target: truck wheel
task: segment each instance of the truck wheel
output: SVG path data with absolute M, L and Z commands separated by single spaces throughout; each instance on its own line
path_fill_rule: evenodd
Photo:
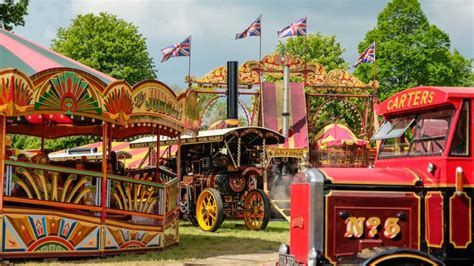
M 201 192 L 198 198 L 196 206 L 196 213 L 197 221 L 201 229 L 205 231 L 214 232 L 219 228 L 223 221 L 224 217 L 223 208 L 223 204 L 221 196 L 219 192 L 216 189 L 208 188 Z
M 365 266 L 389 266 L 393 265 L 414 266 L 419 266 L 446 265 L 437 258 L 431 255 L 417 250 L 411 249 L 403 249 L 395 248 L 393 249 L 388 249 L 366 260 L 362 265 Z
M 264 230 L 267 226 L 269 221 L 270 215 L 270 202 L 267 196 L 264 191 L 259 189 L 249 191 L 244 200 L 244 218 L 245 224 L 248 229 L 255 230 Z

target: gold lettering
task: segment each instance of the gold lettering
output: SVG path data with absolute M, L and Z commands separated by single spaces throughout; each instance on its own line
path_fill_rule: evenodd
M 387 105 L 387 109 L 388 111 L 392 110 L 392 106 L 393 102 L 392 100 L 389 100 Z
M 380 224 L 381 222 L 380 218 L 376 217 L 371 217 L 366 221 L 366 225 L 368 229 L 369 230 L 367 235 L 369 239 L 370 238 L 374 238 L 377 234 L 378 232 L 377 228 Z
M 408 93 L 408 98 L 407 107 L 410 107 L 412 104 L 412 100 L 413 96 L 415 93 L 416 92 L 412 92 Z
M 399 218 L 395 218 L 391 217 L 386 219 L 384 227 L 384 236 L 391 239 L 395 238 L 400 232 L 400 227 L 398 224 Z
M 418 106 L 421 94 L 421 91 L 417 91 L 415 94 L 415 97 L 413 102 L 413 106 Z
M 427 100 L 429 92 L 427 91 L 423 91 L 422 94 L 421 101 L 421 105 L 424 105 L 428 103 Z
M 399 104 L 398 105 L 398 109 L 404 108 L 405 103 L 406 99 L 406 94 L 402 94 L 404 95 L 401 95 Z
M 393 104 L 393 109 L 398 109 L 398 101 L 399 101 L 398 97 L 399 96 L 395 97 Z
M 428 103 L 432 103 L 434 95 L 434 92 L 430 92 L 429 94 Z
M 352 237 L 359 238 L 363 235 L 364 231 L 364 225 L 365 217 L 350 217 L 345 220 L 346 226 L 346 232 L 343 237 L 350 238 Z

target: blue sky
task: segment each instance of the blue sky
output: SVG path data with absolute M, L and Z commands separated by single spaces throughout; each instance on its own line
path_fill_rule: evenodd
M 185 88 L 184 77 L 188 71 L 188 61 L 186 57 L 172 58 L 164 63 L 160 63 L 161 57 L 160 49 L 177 42 L 184 40 L 187 36 L 192 35 L 192 65 L 191 74 L 199 77 L 230 60 L 242 62 L 258 58 L 259 38 L 253 37 L 234 41 L 235 33 L 243 31 L 258 15 L 262 13 L 262 51 L 264 55 L 273 51 L 278 41 L 276 34 L 277 30 L 304 16 L 308 16 L 307 25 L 309 33 L 318 31 L 327 35 L 335 35 L 337 41 L 347 50 L 343 55 L 345 60 L 352 64 L 358 56 L 357 47 L 367 32 L 375 26 L 378 14 L 388 2 L 387 0 L 259 0 L 222 1 L 200 0 L 74 0 L 31 0 L 24 27 L 16 27 L 14 31 L 28 39 L 46 46 L 50 45 L 59 27 L 68 27 L 73 19 L 79 14 L 109 12 L 138 26 L 140 31 L 147 40 L 148 49 L 155 62 L 158 72 L 158 79 L 171 86 L 175 84 Z M 430 22 L 449 34 L 452 46 L 460 51 L 462 55 L 468 58 L 474 58 L 474 0 L 420 0 L 421 5 Z

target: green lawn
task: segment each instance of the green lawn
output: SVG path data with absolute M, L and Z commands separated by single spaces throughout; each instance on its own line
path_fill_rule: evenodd
M 196 259 L 202 259 L 222 255 L 245 254 L 265 252 L 277 252 L 279 247 L 282 242 L 288 243 L 289 239 L 289 224 L 285 221 L 271 221 L 265 231 L 253 231 L 247 230 L 242 221 L 225 221 L 217 232 L 211 233 L 204 232 L 187 222 L 181 222 L 180 227 L 180 241 L 179 245 L 168 248 L 161 252 L 153 252 L 142 254 L 126 254 L 101 258 L 74 260 L 60 260 L 56 262 L 51 262 L 25 261 L 21 263 L 24 265 L 62 265 L 85 264 L 118 265 L 129 266 L 136 265 L 177 264 Z

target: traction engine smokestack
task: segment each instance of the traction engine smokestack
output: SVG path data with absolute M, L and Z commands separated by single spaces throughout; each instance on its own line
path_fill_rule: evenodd
M 233 125 L 238 126 L 238 61 L 228 61 L 227 64 L 227 117 L 228 125 Z

